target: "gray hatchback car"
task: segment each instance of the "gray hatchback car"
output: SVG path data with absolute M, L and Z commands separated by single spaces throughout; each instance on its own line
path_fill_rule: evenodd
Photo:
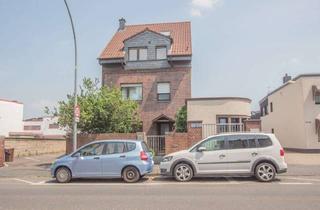
M 287 171 L 287 165 L 284 159 L 284 151 L 274 134 L 252 133 L 238 133 L 236 134 L 223 134 L 209 137 L 196 144 L 187 150 L 185 150 L 169 154 L 163 158 L 160 164 L 160 171 L 162 175 L 175 177 L 176 180 L 184 182 L 190 180 L 195 176 L 223 176 L 254 175 L 259 181 L 266 182 L 272 181 L 275 177 L 277 173 L 283 173 Z

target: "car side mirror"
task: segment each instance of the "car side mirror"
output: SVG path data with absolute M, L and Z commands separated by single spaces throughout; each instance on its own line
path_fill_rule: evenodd
M 204 147 L 200 147 L 196 150 L 199 152 L 207 151 L 206 150 L 206 148 Z

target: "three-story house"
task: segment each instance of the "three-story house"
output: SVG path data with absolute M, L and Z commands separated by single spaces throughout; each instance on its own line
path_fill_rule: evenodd
M 190 22 L 158 23 L 154 24 L 130 25 L 126 25 L 126 21 L 123 18 L 119 20 L 119 27 L 111 40 L 102 52 L 99 58 L 99 62 L 102 67 L 102 84 L 108 86 L 114 86 L 121 89 L 122 95 L 125 99 L 138 101 L 139 105 L 139 113 L 142 121 L 143 131 L 150 135 L 164 135 L 165 133 L 174 129 L 175 115 L 178 109 L 184 105 L 186 99 L 191 97 L 191 60 L 192 56 L 191 39 L 191 26 Z

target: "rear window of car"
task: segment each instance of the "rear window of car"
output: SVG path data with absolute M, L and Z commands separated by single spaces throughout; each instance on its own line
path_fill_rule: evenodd
M 229 148 L 231 149 L 235 149 L 248 148 L 248 143 L 246 139 L 236 139 L 238 140 L 233 140 L 229 141 Z
M 106 152 L 104 153 L 108 154 L 112 154 L 123 153 L 125 152 L 125 146 L 124 142 L 110 142 L 106 143 Z
M 256 148 L 256 143 L 255 138 L 249 138 L 248 141 L 248 148 Z
M 272 145 L 272 142 L 270 138 L 266 136 L 267 137 L 258 137 L 259 148 L 260 147 L 267 147 Z
M 142 148 L 144 152 L 149 152 L 150 151 L 146 143 L 145 142 L 141 142 Z
M 256 142 L 255 137 L 248 135 L 231 135 L 233 136 L 229 136 L 225 139 L 227 139 L 229 145 L 229 149 L 239 149 L 252 148 L 256 148 Z
M 127 152 L 129 152 L 135 150 L 136 146 L 136 143 L 132 142 L 128 142 L 126 143 L 127 147 Z

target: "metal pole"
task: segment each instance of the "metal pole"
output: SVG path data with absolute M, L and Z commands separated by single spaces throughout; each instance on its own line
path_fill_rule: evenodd
M 75 62 L 74 79 L 74 100 L 73 119 L 73 150 L 74 152 L 77 148 L 77 127 L 76 112 L 75 112 L 77 105 L 77 48 L 75 31 L 73 22 L 71 14 L 66 0 L 64 0 L 65 5 L 67 9 L 71 24 L 73 33 L 74 43 Z

